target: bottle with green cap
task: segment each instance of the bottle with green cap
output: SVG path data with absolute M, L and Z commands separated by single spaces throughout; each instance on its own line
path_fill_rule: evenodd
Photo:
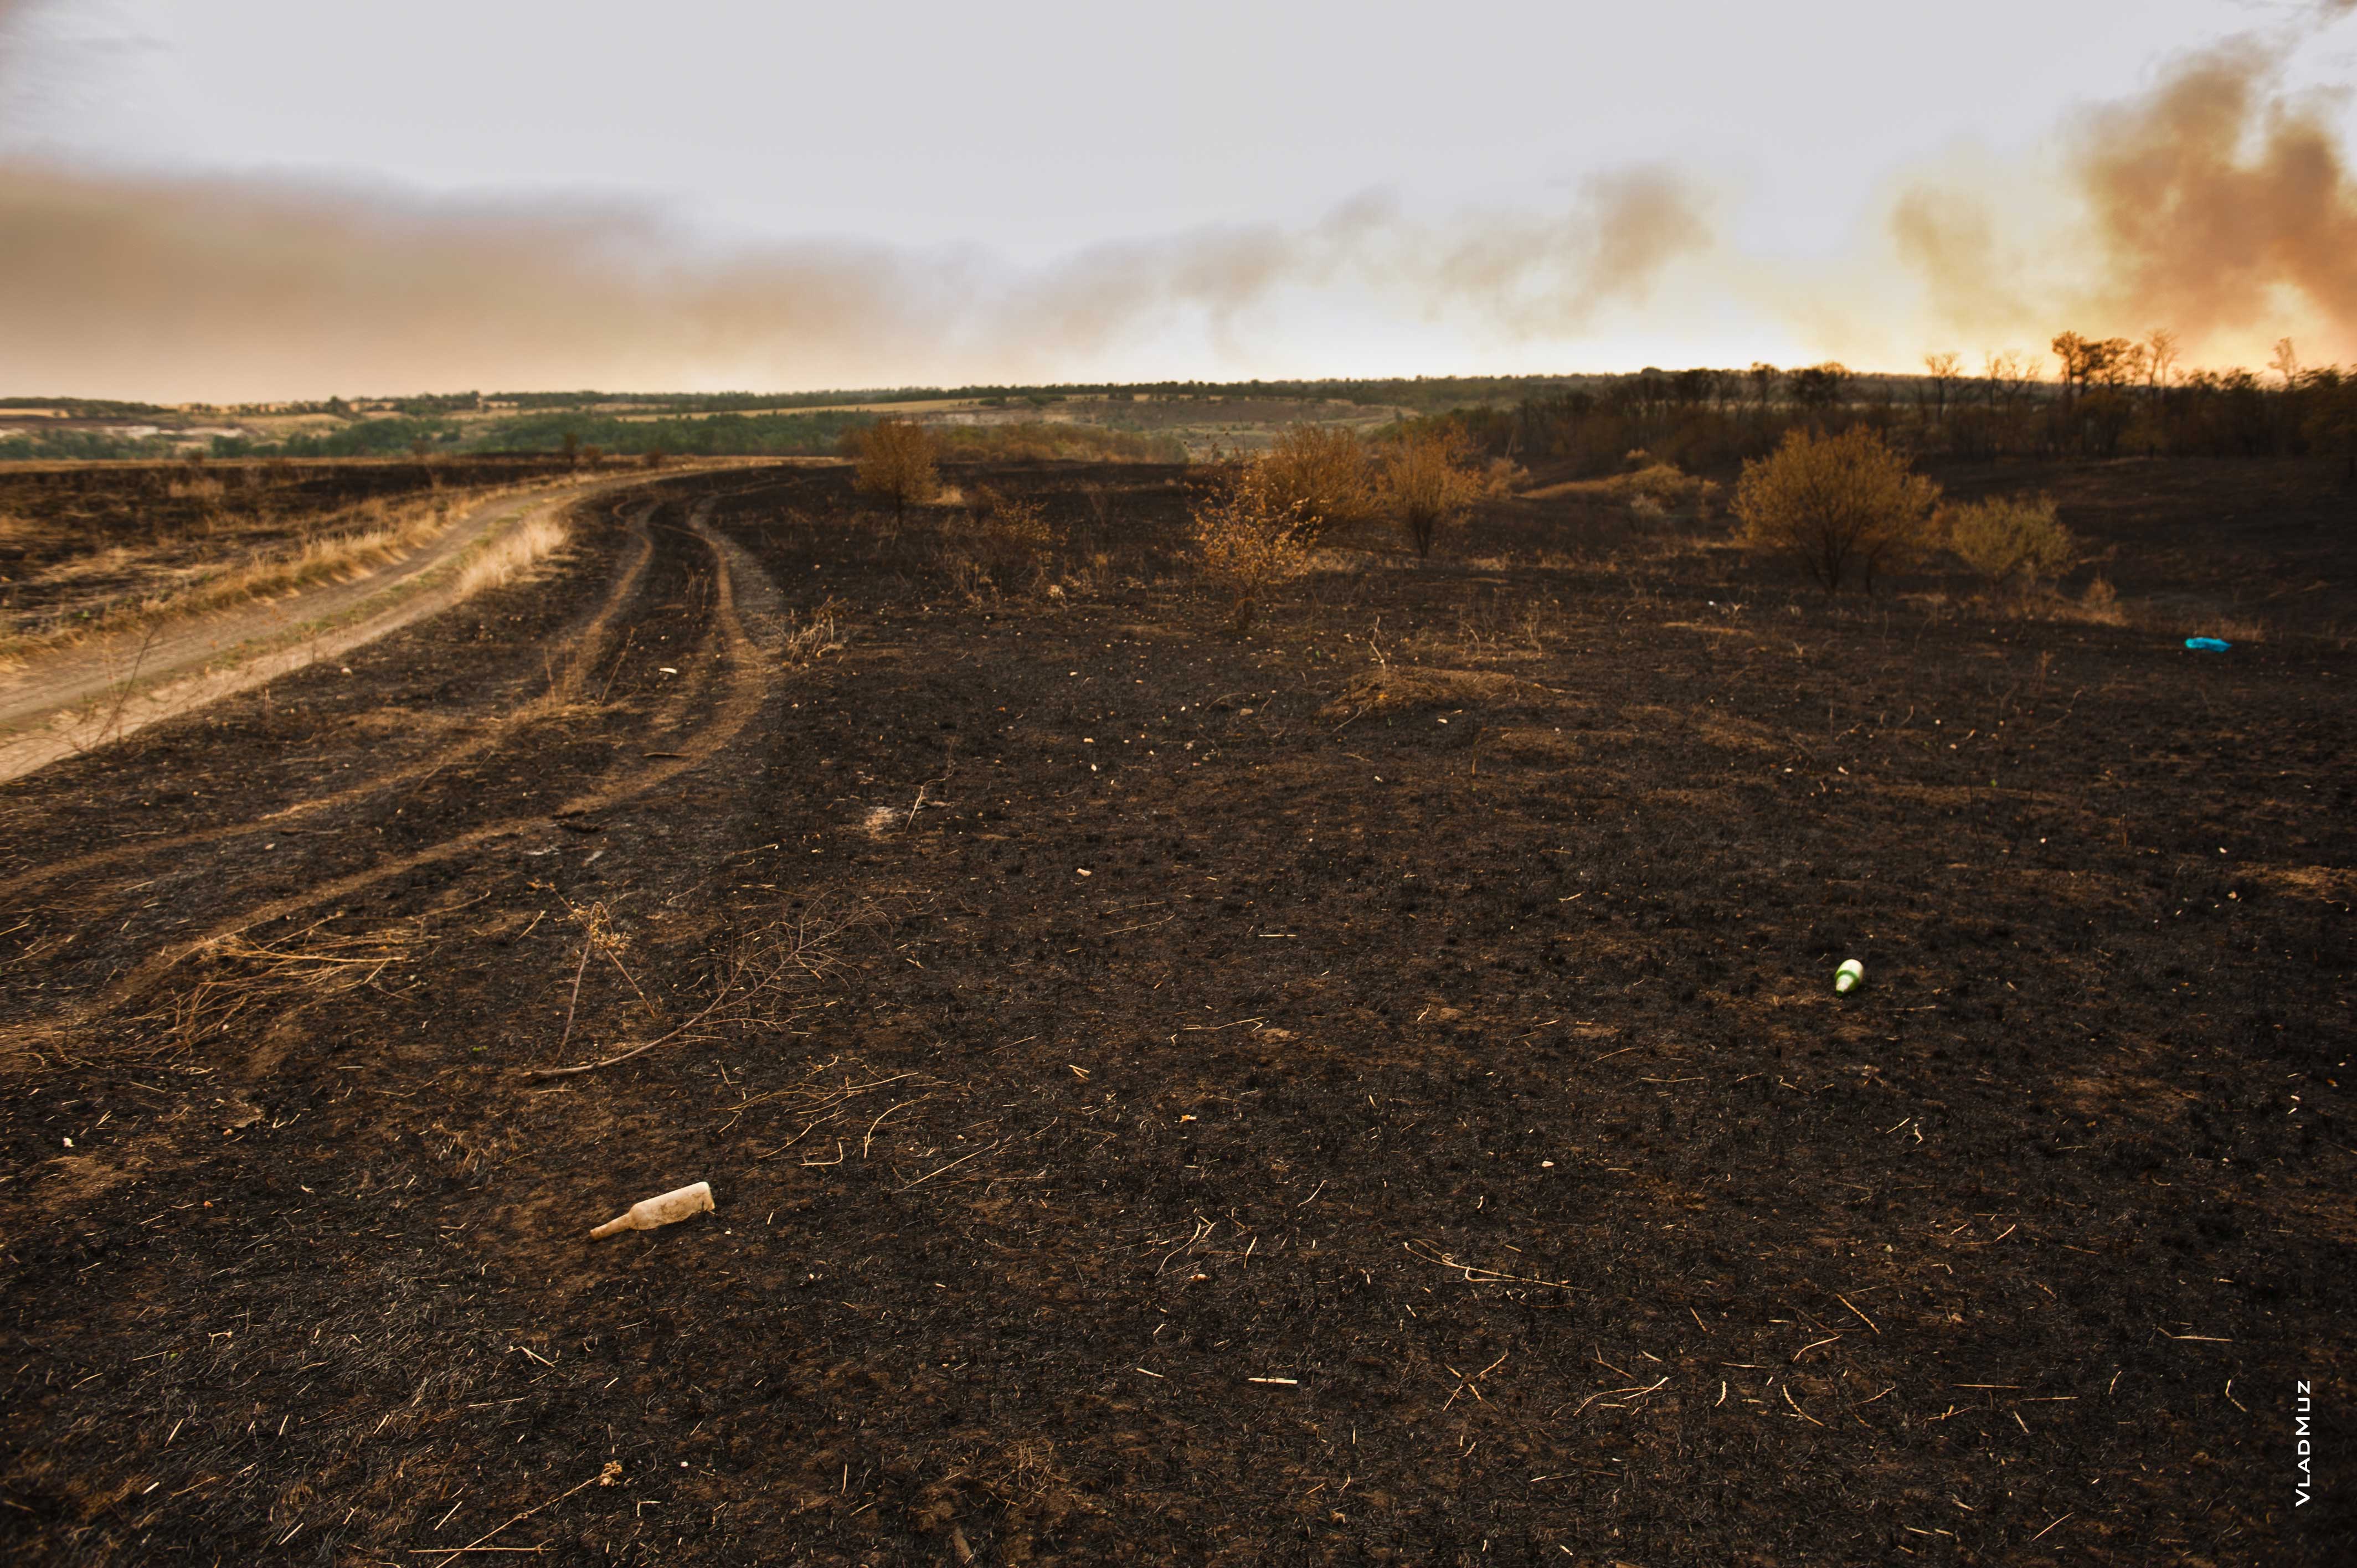
M 1864 964 L 1855 958 L 1845 961 L 1838 968 L 1835 977 L 1835 989 L 1838 994 L 1848 994 L 1862 986 L 1865 976 Z

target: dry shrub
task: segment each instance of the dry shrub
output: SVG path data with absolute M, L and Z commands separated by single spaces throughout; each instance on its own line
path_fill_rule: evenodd
M 1451 426 L 1411 430 L 1392 445 L 1383 462 L 1383 495 L 1387 510 L 1398 522 L 1421 558 L 1427 558 L 1440 533 L 1460 522 L 1480 493 L 1480 481 L 1469 466 L 1469 451 L 1462 435 Z
M 978 486 L 968 510 L 974 530 L 980 536 L 1003 548 L 1025 552 L 1045 551 L 1054 546 L 1058 539 L 1047 520 L 1044 503 L 1033 497 L 1004 493 L 987 486 Z
M 1604 484 L 1608 493 L 1626 503 L 1633 514 L 1654 521 L 1675 512 L 1690 511 L 1698 517 L 1707 515 L 1708 501 L 1718 487 L 1709 481 L 1682 472 L 1674 464 L 1652 460 L 1642 453 L 1631 455 L 1647 459 L 1632 471 L 1614 477 Z
M 1264 596 L 1276 584 L 1298 575 L 1308 564 L 1308 552 L 1302 539 L 1300 504 L 1280 498 L 1264 460 L 1227 466 L 1192 510 L 1189 531 L 1190 553 L 1200 575 L 1232 600 L 1232 625 L 1239 634 L 1248 630 Z
M 904 518 L 908 504 L 930 501 L 939 490 L 939 444 L 931 431 L 906 419 L 888 419 L 845 435 L 843 445 L 845 454 L 856 459 L 856 487 L 862 492 L 891 500 L 896 522 Z
M 1529 475 L 1522 466 L 1506 457 L 1492 458 L 1480 478 L 1480 489 L 1484 499 L 1503 499 L 1518 492 L 1529 481 Z
M 967 597 L 978 597 L 986 586 L 1013 587 L 1025 572 L 1039 575 L 1044 557 L 1060 542 L 1043 505 L 1037 498 L 1003 492 L 985 485 L 977 485 L 962 510 L 945 521 L 942 532 L 949 546 L 952 570 Z
M 1364 448 L 1356 435 L 1340 427 L 1298 424 L 1283 431 L 1261 462 L 1274 502 L 1297 510 L 1300 519 L 1298 533 L 1305 542 L 1315 542 L 1326 531 L 1364 522 L 1381 514 L 1374 476 Z
M 2056 505 L 2050 496 L 1995 498 L 1950 510 L 1945 516 L 1949 550 L 1994 586 L 2018 577 L 2026 590 L 2042 577 L 2054 577 L 2068 570 L 2079 555 L 2077 542 L 2058 519 Z
M 1753 548 L 1793 554 L 1828 591 L 1837 592 L 1854 567 L 1861 569 L 1869 593 L 1876 572 L 1896 567 L 1926 551 L 1934 537 L 1932 520 L 1940 493 L 1938 485 L 1911 472 L 1904 456 L 1889 449 L 1878 433 L 1862 425 L 1830 436 L 1795 427 L 1771 456 L 1744 464 L 1734 509 L 1745 525 L 1745 542 Z
M 1426 707 L 1464 708 L 1499 701 L 1512 693 L 1518 683 L 1513 676 L 1499 671 L 1385 665 L 1361 671 L 1349 682 L 1341 694 L 1321 711 L 1323 717 L 1333 720 L 1381 715 Z
M 2091 625 L 2123 627 L 2130 623 L 2127 607 L 2120 602 L 2115 587 L 2099 574 L 2087 585 L 2076 600 L 2056 599 L 2053 618 Z

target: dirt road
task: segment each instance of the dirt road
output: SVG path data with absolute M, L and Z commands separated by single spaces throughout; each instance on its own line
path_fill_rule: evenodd
M 0 782 L 24 775 L 65 757 L 94 748 L 236 692 L 248 690 L 354 648 L 449 607 L 464 596 L 464 564 L 540 515 L 554 514 L 639 481 L 635 478 L 567 482 L 490 497 L 472 505 L 436 538 L 400 561 L 347 582 L 332 583 L 163 626 L 94 639 L 36 659 L 0 680 Z

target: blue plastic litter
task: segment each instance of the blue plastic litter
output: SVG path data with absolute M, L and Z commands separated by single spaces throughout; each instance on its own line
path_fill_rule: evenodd
M 2209 637 L 2193 637 L 2185 639 L 2185 646 L 2188 650 L 2201 651 L 2226 651 L 2233 646 L 2223 639 Z

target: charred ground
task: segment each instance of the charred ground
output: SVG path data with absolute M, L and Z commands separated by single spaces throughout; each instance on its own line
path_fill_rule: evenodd
M 482 1538 L 575 1561 L 1695 1563 L 2328 1561 L 2350 1521 L 2345 1487 L 2295 1511 L 2292 1389 L 2345 1390 L 2356 1359 L 2348 1115 L 2351 816 L 2348 496 L 2305 469 L 2128 465 L 1953 477 L 1959 485 L 2048 485 L 2152 616 L 2222 595 L 2267 640 L 2206 660 L 2176 647 L 2188 627 L 2020 618 L 1931 592 L 1831 604 L 1722 545 L 1723 524 L 1640 524 L 1588 498 L 1491 508 L 1445 563 L 1340 559 L 1238 641 L 1174 569 L 1184 475 L 1133 467 L 963 476 L 1044 496 L 1064 542 L 1035 558 L 860 517 L 840 469 L 668 480 L 585 521 L 563 570 L 7 790 L 5 802 L 6 1387 L 0 1538 L 26 1561 L 424 1563 Z M 696 1178 L 718 1189 L 716 1216 L 595 1245 L 585 1230 L 636 1198 Z M 633 1059 L 569 1078 L 527 1072 L 611 1057 L 680 1031 Z M 1829 993 L 1841 956 L 1869 965 L 1862 995 Z M 2248 525 L 2220 497 L 2276 496 Z

